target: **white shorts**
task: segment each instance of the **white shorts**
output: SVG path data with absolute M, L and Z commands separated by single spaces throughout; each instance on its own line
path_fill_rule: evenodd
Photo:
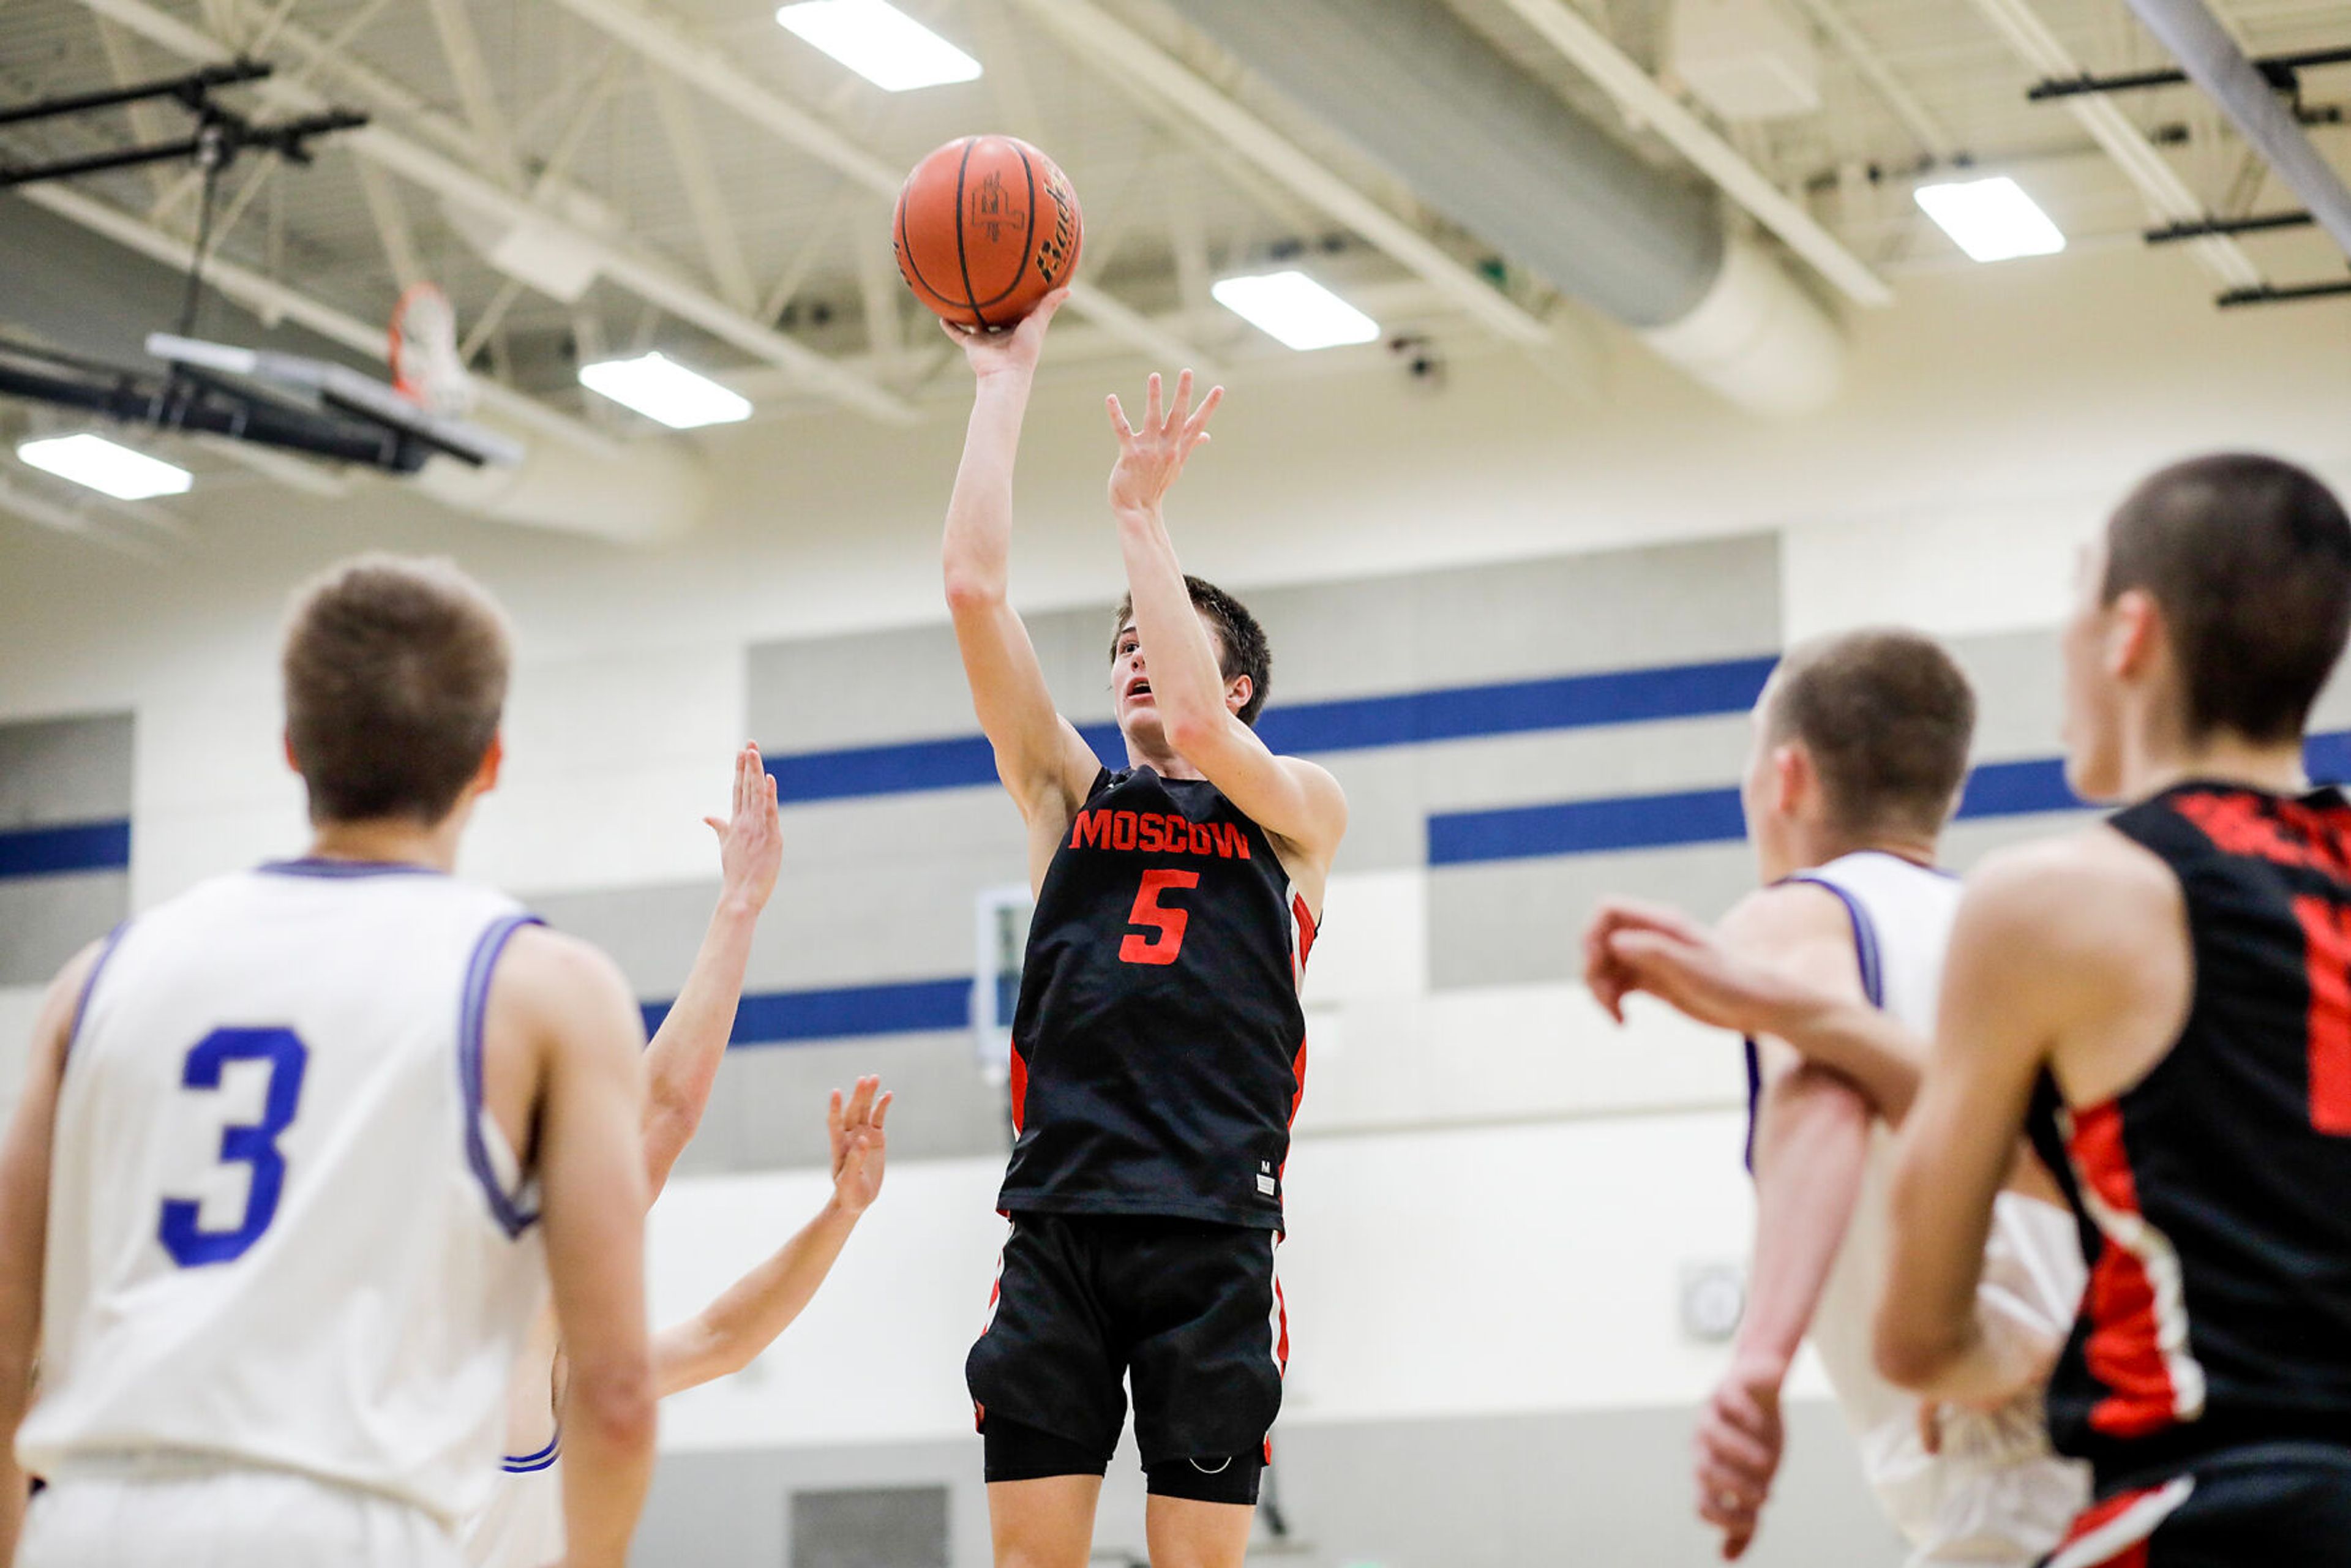
M 283 1471 L 162 1461 L 121 1471 L 78 1471 L 53 1481 L 31 1504 L 16 1568 L 144 1568 L 158 1563 L 187 1568 L 458 1568 L 460 1559 L 450 1531 L 430 1513 L 396 1499 Z

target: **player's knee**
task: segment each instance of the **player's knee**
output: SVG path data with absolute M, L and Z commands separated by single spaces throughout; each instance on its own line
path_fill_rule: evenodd
M 1216 1503 L 1254 1506 L 1258 1500 L 1265 1462 L 1260 1453 L 1246 1452 L 1180 1458 L 1146 1466 L 1148 1491 L 1153 1496 Z

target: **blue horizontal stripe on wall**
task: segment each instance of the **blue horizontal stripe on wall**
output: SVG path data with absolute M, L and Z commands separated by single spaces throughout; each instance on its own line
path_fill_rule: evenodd
M 969 1026 L 972 981 L 968 976 L 946 978 L 828 988 L 752 993 L 742 996 L 729 1043 L 732 1047 L 779 1044 L 805 1040 L 959 1030 Z M 648 1035 L 658 1030 L 670 1009 L 669 1000 L 642 1005 Z
M 1777 659 L 1768 656 L 1282 706 L 1266 712 L 1259 727 L 1269 747 L 1286 753 L 1325 753 L 1511 734 L 1740 713 L 1750 708 Z M 971 736 L 774 756 L 767 762 L 783 800 L 799 802 L 969 787 L 996 781 L 992 751 L 983 737 Z M 1099 756 L 1122 759 L 1123 745 L 1114 724 L 1082 727 L 1080 733 Z
M 1735 841 L 1744 838 L 1744 821 L 1736 787 L 1432 815 L 1428 821 L 1428 861 L 1433 866 Z M 2087 809 L 2066 786 L 2063 761 L 2057 758 L 1982 764 L 1970 773 L 1959 814 L 1963 821 Z M 2314 779 L 2351 779 L 2351 731 L 2312 735 L 2305 749 L 2305 768 Z
M 131 823 L 127 819 L 104 821 L 0 831 L 0 879 L 24 878 L 92 871 L 126 869 L 130 865 Z

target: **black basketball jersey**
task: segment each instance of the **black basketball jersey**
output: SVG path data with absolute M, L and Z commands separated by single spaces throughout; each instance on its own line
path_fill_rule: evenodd
M 1011 1091 L 1016 1139 L 998 1206 L 1008 1212 L 1162 1216 L 1280 1229 L 1282 1174 L 1305 1070 L 1305 1027 L 1298 989 L 1316 927 L 1264 832 L 1208 781 L 1165 779 L 1149 768 L 1101 775 L 1048 869 L 1034 912 L 1014 1022 Z
M 2184 893 L 2194 964 L 2192 1009 L 2176 1043 L 2139 1083 L 2100 1105 L 2066 1109 L 2045 1073 L 2030 1120 L 2034 1143 L 2074 1203 L 2091 1273 L 2082 1309 L 2048 1393 L 2052 1438 L 2059 1451 L 2091 1460 L 2102 1491 L 2125 1479 L 2176 1470 L 2219 1450 L 2291 1439 L 2351 1445 L 2351 804 L 2334 788 L 2296 800 L 2230 785 L 2185 783 L 2113 817 L 2111 825 L 2170 866 Z

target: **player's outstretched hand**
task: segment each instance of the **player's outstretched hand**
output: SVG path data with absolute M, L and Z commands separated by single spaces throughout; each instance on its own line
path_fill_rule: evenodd
M 1620 1023 L 1624 1021 L 1624 998 L 1636 990 L 1651 994 L 1698 1022 L 1750 1035 L 1778 1032 L 1771 1025 L 1809 998 L 1793 984 L 1768 968 L 1735 958 L 1710 930 L 1670 906 L 1624 899 L 1608 899 L 1599 905 L 1584 935 L 1585 977 L 1595 999 Z
M 893 1095 L 880 1090 L 879 1077 L 869 1076 L 859 1079 L 846 1102 L 839 1090 L 832 1091 L 828 1114 L 835 1197 L 841 1208 L 852 1216 L 863 1213 L 880 1194 L 886 1166 L 886 1113 Z
M 1222 386 L 1212 388 L 1196 411 L 1192 403 L 1194 375 L 1188 368 L 1178 374 L 1174 404 L 1163 413 L 1162 379 L 1156 371 L 1148 378 L 1146 408 L 1141 426 L 1131 425 L 1115 393 L 1106 398 L 1106 409 L 1121 450 L 1109 479 L 1109 497 L 1113 512 L 1155 511 L 1181 473 L 1191 453 L 1210 439 L 1205 428 L 1225 394 Z
M 1728 1561 L 1740 1557 L 1753 1539 L 1785 1445 L 1777 1376 L 1750 1372 L 1735 1365 L 1718 1387 L 1702 1412 L 1693 1444 L 1699 1519 L 1722 1531 L 1722 1555 Z
M 718 837 L 721 856 L 723 897 L 747 903 L 754 912 L 763 909 L 776 884 L 779 872 L 782 845 L 776 782 L 766 770 L 757 745 L 747 743 L 737 754 L 731 814 L 726 821 L 711 816 L 703 819 Z
M 1044 338 L 1052 318 L 1070 295 L 1069 287 L 1050 291 L 1013 329 L 991 332 L 943 320 L 941 324 L 947 336 L 961 347 L 975 375 L 981 381 L 1007 372 L 1031 375 L 1040 361 Z

